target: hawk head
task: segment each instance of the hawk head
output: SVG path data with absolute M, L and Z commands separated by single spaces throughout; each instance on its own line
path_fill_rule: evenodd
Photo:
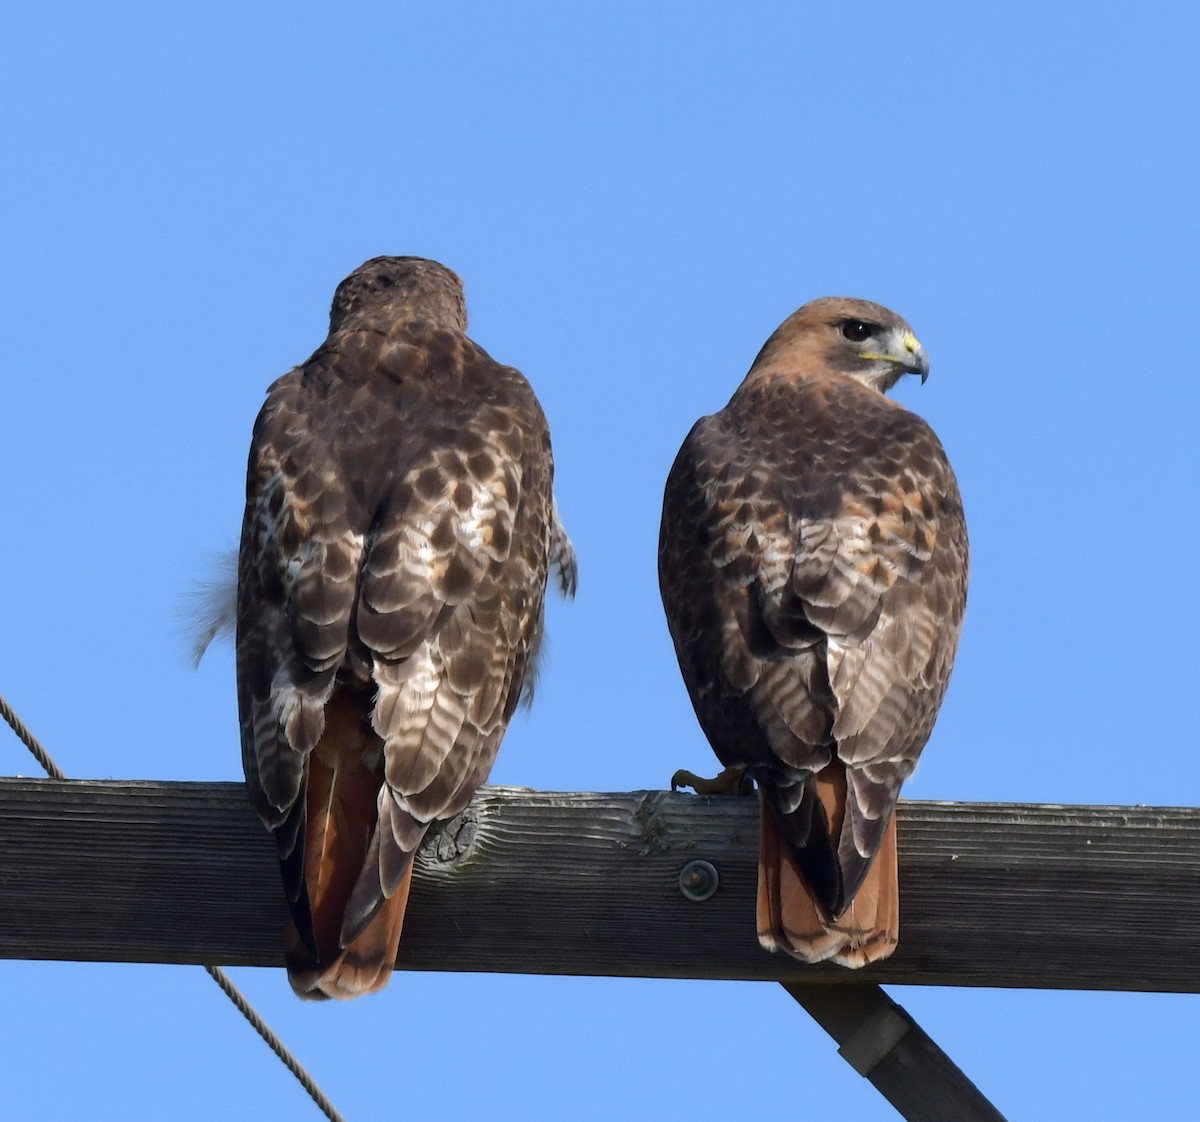
M 905 373 L 919 375 L 923 383 L 929 374 L 929 359 L 905 319 L 883 306 L 866 300 L 841 297 L 826 297 L 807 303 L 785 320 L 762 348 L 754 367 L 791 365 L 807 358 L 825 368 L 843 372 L 882 392 L 887 392 Z
M 427 319 L 440 326 L 466 332 L 467 318 L 462 281 L 456 274 L 436 261 L 413 256 L 380 256 L 365 262 L 338 285 L 334 295 L 330 316 L 330 334 L 348 327 L 368 326 L 376 318 L 392 323 L 399 319 Z

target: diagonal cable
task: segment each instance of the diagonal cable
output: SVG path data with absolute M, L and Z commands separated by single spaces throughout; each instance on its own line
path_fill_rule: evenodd
M 225 972 L 218 967 L 204 966 L 205 970 L 228 997 L 269 1047 L 300 1083 L 318 1107 L 331 1122 L 346 1122 L 312 1077 L 258 1013 Z M 66 775 L 15 712 L 4 697 L 0 694 L 0 714 L 50 777 L 59 780 L 66 780 Z
M 325 1095 L 315 1081 L 253 1007 L 224 971 L 218 967 L 204 966 L 207 972 L 235 1005 L 264 1041 L 301 1084 L 319 1108 L 331 1122 L 345 1122 L 344 1118 Z
M 20 719 L 4 697 L 0 695 L 0 713 L 18 737 L 26 746 L 51 778 L 65 780 L 66 776 L 32 733 Z

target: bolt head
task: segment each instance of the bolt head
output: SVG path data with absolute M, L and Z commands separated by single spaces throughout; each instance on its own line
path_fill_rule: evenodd
M 682 894 L 688 899 L 694 902 L 702 902 L 712 897 L 719 887 L 719 875 L 715 866 L 707 861 L 698 859 L 687 862 L 679 872 L 679 887 Z

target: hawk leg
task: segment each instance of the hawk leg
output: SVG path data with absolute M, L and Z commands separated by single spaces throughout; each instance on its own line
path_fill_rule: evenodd
M 677 770 L 671 778 L 671 790 L 675 791 L 685 787 L 690 788 L 700 795 L 729 795 L 744 796 L 752 794 L 754 790 L 753 781 L 743 767 L 733 766 L 726 768 L 716 776 L 710 779 L 705 779 L 686 769 Z

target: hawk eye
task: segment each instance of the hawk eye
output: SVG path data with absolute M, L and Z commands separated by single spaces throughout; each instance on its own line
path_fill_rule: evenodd
M 853 342 L 862 342 L 874 334 L 877 329 L 874 325 L 857 320 L 848 320 L 843 323 L 841 330 L 844 337 Z

